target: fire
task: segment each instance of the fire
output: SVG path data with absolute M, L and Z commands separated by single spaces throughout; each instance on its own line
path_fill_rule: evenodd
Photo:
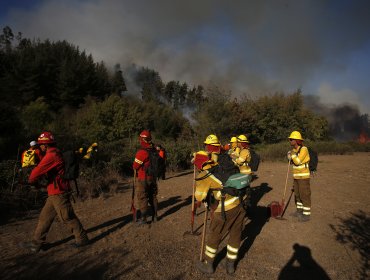
M 370 137 L 363 131 L 362 131 L 359 136 L 357 140 L 358 142 L 362 144 L 369 143 L 370 141 Z

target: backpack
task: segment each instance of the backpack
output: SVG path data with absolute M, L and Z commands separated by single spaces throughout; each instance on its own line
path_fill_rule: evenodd
M 312 173 L 316 172 L 317 171 L 318 161 L 318 155 L 316 151 L 311 148 L 310 148 L 306 146 L 306 147 L 308 150 L 309 155 L 310 159 L 309 164 L 308 162 L 309 167 L 309 171 Z M 299 148 L 297 153 L 298 155 L 302 147 L 301 145 L 300 148 Z
M 62 153 L 62 157 L 64 162 L 65 168 L 65 172 L 63 176 L 62 175 L 63 179 L 68 180 L 75 180 L 78 178 L 79 174 L 79 159 L 77 154 L 73 151 L 67 151 Z
M 158 151 L 154 148 L 147 148 L 149 149 L 144 149 L 148 152 L 149 158 L 149 164 L 147 168 L 145 168 L 145 171 L 147 176 L 152 176 L 156 181 L 158 177 L 160 172 L 161 158 L 159 155 Z
M 239 199 L 241 204 L 245 210 L 249 202 L 250 194 L 250 183 L 252 180 L 252 176 L 249 174 L 238 173 L 238 174 L 231 175 L 224 185 L 221 191 L 222 196 L 221 197 L 221 212 L 223 220 L 226 220 L 225 207 L 225 195 L 228 194 L 232 196 L 240 198 Z M 246 195 L 247 197 L 245 201 L 243 201 L 243 199 Z
M 226 183 L 230 176 L 239 173 L 239 169 L 234 163 L 229 155 L 225 153 L 222 153 L 218 155 L 217 165 L 209 170 L 210 174 L 211 173 L 222 182 L 223 186 Z
M 255 152 L 254 150 L 250 149 L 251 160 L 248 164 L 252 171 L 252 172 L 256 172 L 258 169 L 260 161 L 260 155 Z
M 31 149 L 29 149 L 24 153 L 22 161 L 22 168 L 26 167 L 35 166 L 36 166 L 36 155 L 35 150 Z

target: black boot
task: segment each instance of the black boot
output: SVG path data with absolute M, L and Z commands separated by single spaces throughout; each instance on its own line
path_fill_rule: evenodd
M 197 261 L 196 264 L 197 269 L 201 272 L 207 274 L 213 274 L 214 272 L 213 262 L 207 262 L 207 260 L 203 261 L 205 262 L 199 261 Z
M 27 242 L 22 242 L 18 245 L 22 248 L 24 248 L 30 250 L 32 252 L 37 253 L 41 250 L 42 246 L 42 244 L 40 243 L 38 243 L 34 241 L 25 241 Z
M 297 218 L 298 218 L 302 215 L 303 211 L 303 209 L 297 209 L 296 212 L 292 213 L 291 216 Z
M 302 214 L 298 217 L 298 221 L 301 222 L 306 222 L 310 220 L 310 215 L 306 215 Z
M 226 265 L 226 270 L 227 274 L 231 275 L 235 273 L 235 261 L 227 260 Z
M 137 220 L 137 225 L 146 225 L 147 223 L 147 213 L 148 212 L 145 211 L 141 212 L 141 216 L 140 219 Z

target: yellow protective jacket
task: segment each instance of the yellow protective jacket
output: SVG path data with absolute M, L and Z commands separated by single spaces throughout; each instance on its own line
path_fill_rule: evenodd
M 201 180 L 196 180 L 196 184 L 195 197 L 197 201 L 201 201 L 206 199 L 208 191 L 211 190 L 215 199 L 219 202 L 221 200 L 221 193 L 220 189 L 222 188 L 222 182 L 215 177 L 215 176 L 211 174 L 207 171 L 202 171 L 195 177 Z M 226 194 L 225 201 L 224 206 L 225 204 L 225 212 L 239 206 L 240 202 L 239 197 L 234 197 Z M 221 212 L 221 203 L 219 203 L 215 211 L 216 212 Z
M 235 158 L 239 157 L 240 152 L 240 148 L 238 147 L 234 147 L 236 148 L 232 148 L 228 150 L 228 155 L 229 153 L 230 157 Z
M 309 154 L 307 147 L 304 146 L 303 145 L 299 151 L 300 146 L 299 148 L 291 150 L 291 158 L 293 165 L 293 178 L 296 179 L 306 179 L 310 178 L 309 163 L 310 159 Z
M 249 149 L 245 148 L 244 148 L 240 150 L 239 155 L 235 160 L 235 162 L 238 166 L 240 171 L 240 173 L 247 174 L 252 174 L 252 171 L 250 167 L 249 168 L 249 163 L 251 160 L 251 155 Z

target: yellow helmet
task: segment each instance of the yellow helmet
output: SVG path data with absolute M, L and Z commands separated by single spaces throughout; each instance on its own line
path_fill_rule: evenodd
M 249 142 L 246 136 L 244 135 L 240 135 L 237 137 L 237 141 L 240 142 L 245 143 L 249 143 Z
M 304 140 L 301 135 L 301 133 L 297 131 L 293 131 L 288 138 L 288 139 L 303 140 Z
M 237 137 L 233 136 L 235 137 L 231 137 L 230 142 L 230 143 L 234 143 L 237 142 Z
M 219 140 L 217 136 L 213 134 L 210 135 L 209 134 L 204 142 L 204 144 L 216 146 L 220 146 L 220 144 Z

